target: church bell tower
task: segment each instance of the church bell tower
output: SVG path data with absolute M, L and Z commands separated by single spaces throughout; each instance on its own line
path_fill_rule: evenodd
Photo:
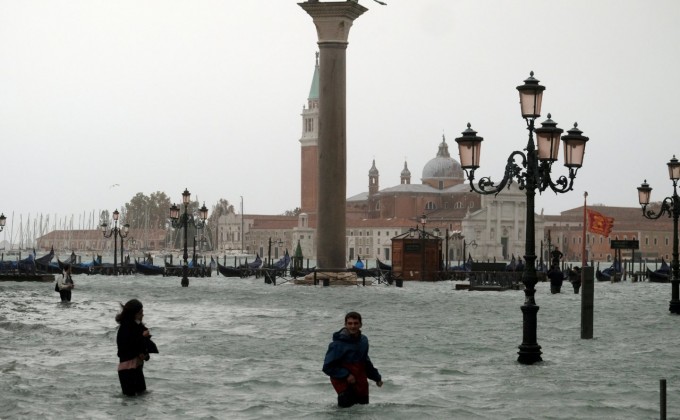
M 306 106 L 303 106 L 302 115 L 302 135 L 300 139 L 301 147 L 301 211 L 312 216 L 311 219 L 314 219 L 317 212 L 318 196 L 318 153 L 319 99 L 319 54 L 317 51 L 316 56 L 316 62 L 309 94 Z

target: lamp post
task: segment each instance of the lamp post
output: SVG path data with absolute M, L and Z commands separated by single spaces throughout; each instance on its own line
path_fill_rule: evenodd
M 3 213 L 1 214 L 0 215 L 0 231 L 1 233 L 4 229 L 6 222 L 6 218 L 4 215 L 4 213 Z
M 672 277 L 671 281 L 672 295 L 669 307 L 669 311 L 674 314 L 680 314 L 679 283 L 680 285 L 680 269 L 678 243 L 678 220 L 680 216 L 680 197 L 677 191 L 678 180 L 680 180 L 680 163 L 675 156 L 667 163 L 670 178 L 673 185 L 673 192 L 672 196 L 664 198 L 657 213 L 653 209 L 647 210 L 647 206 L 650 202 L 651 191 L 652 189 L 646 181 L 638 188 L 639 202 L 642 208 L 643 217 L 654 220 L 659 218 L 665 214 L 673 218 L 673 239 L 672 264 Z
M 189 222 L 198 229 L 204 227 L 208 214 L 208 210 L 204 204 L 199 210 L 199 220 L 195 220 L 194 215 L 188 213 L 188 209 L 190 202 L 190 193 L 186 187 L 182 195 L 182 202 L 184 206 L 184 212 L 180 217 L 180 209 L 174 202 L 170 209 L 170 215 L 171 223 L 174 228 L 184 228 L 183 247 L 183 261 L 181 285 L 183 287 L 188 287 L 189 283 L 188 276 L 188 252 L 187 248 L 188 226 Z
M 269 237 L 268 242 L 268 265 L 270 269 L 271 267 L 271 255 L 272 239 L 273 238 Z M 279 247 L 281 247 L 283 243 L 280 238 L 275 241 L 275 245 L 276 245 Z
M 123 239 L 128 236 L 129 230 L 129 224 L 123 225 L 121 229 L 119 226 L 119 216 L 120 214 L 117 209 L 112 213 L 113 221 L 110 231 L 109 230 L 107 234 L 107 229 L 108 225 L 106 221 L 102 222 L 101 226 L 101 230 L 104 237 L 107 238 L 113 237 L 114 247 L 114 267 L 113 271 L 114 275 L 118 275 L 117 264 L 117 244 L 118 238 L 120 238 L 121 244 L 121 266 L 123 263 Z
M 421 272 L 422 280 L 427 279 L 426 272 L 426 264 L 425 260 L 426 256 L 425 248 L 426 244 L 425 240 L 426 232 L 425 228 L 427 221 L 427 216 L 423 213 L 420 220 L 422 227 L 422 231 L 420 232 L 421 244 L 421 268 L 422 266 Z
M 474 248 L 477 248 L 477 244 L 475 240 L 468 242 L 465 240 L 465 236 L 463 235 L 461 231 L 454 231 L 451 235 L 451 239 L 461 240 L 462 244 L 462 262 L 463 266 L 465 265 L 467 256 L 466 255 L 466 246 L 470 246 Z
M 463 244 L 463 265 L 465 264 L 467 260 L 466 251 L 466 247 L 469 246 L 473 248 L 477 248 L 477 244 L 475 240 L 468 242 L 465 240 L 464 236 L 461 236 L 461 237 Z
M 436 239 L 439 239 L 441 235 L 441 232 L 439 228 L 435 227 L 433 230 L 433 233 Z M 439 246 L 439 258 L 438 271 L 442 270 L 441 269 L 442 256 L 441 255 L 441 249 Z M 441 278 L 441 276 L 438 277 Z
M 536 339 L 537 319 L 538 306 L 535 301 L 535 286 L 537 279 L 535 264 L 536 257 L 535 242 L 534 204 L 536 189 L 541 193 L 549 188 L 556 193 L 565 193 L 573 189 L 573 182 L 578 170 L 582 165 L 587 137 L 583 136 L 576 123 L 567 135 L 562 136 L 563 129 L 559 129 L 549 113 L 547 119 L 540 128 L 535 128 L 535 119 L 540 117 L 543 92 L 546 88 L 540 85 L 531 72 L 529 78 L 525 80 L 523 85 L 517 87 L 520 97 L 521 113 L 527 124 L 529 136 L 525 151 L 513 151 L 507 159 L 504 177 L 498 184 L 491 181 L 490 177 L 482 177 L 475 186 L 475 170 L 479 168 L 482 137 L 478 137 L 468 122 L 467 128 L 456 141 L 458 143 L 461 165 L 466 172 L 472 191 L 482 194 L 497 194 L 515 180 L 526 194 L 526 215 L 525 266 L 522 278 L 525 288 L 525 301 L 521 309 L 523 313 L 523 341 L 519 348 L 518 361 L 523 364 L 532 364 L 541 360 L 541 348 Z M 558 157 L 560 137 L 564 144 L 565 164 L 569 171 L 568 177 L 563 175 L 553 182 L 551 178 L 551 167 Z M 534 143 L 534 131 L 537 135 Z
M 240 233 L 241 243 L 241 253 L 244 253 L 244 228 L 243 209 L 243 196 L 240 196 L 241 200 L 241 210 L 241 216 L 241 229 Z
M 449 266 L 450 265 L 449 258 L 449 241 L 450 237 L 449 232 L 447 227 L 445 230 L 445 237 L 444 235 L 445 241 L 445 252 L 446 258 L 444 259 L 445 263 L 445 271 L 448 272 Z

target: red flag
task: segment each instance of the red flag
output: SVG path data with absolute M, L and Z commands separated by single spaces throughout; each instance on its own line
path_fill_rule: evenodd
M 611 232 L 614 224 L 614 218 L 608 217 L 598 212 L 589 209 L 587 210 L 588 222 L 588 231 L 593 233 L 602 235 L 608 237 Z

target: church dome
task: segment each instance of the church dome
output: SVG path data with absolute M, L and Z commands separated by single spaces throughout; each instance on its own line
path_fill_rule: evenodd
M 464 179 L 464 174 L 460 163 L 454 159 L 450 157 L 447 144 L 444 135 L 442 141 L 439 145 L 439 149 L 436 157 L 430 160 L 423 168 L 422 177 L 423 180 L 435 178 L 447 178 Z

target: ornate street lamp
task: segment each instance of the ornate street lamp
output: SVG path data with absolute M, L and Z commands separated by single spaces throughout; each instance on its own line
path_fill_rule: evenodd
M 680 216 L 680 197 L 677 192 L 677 184 L 680 179 L 680 163 L 675 156 L 667 163 L 670 178 L 673 185 L 673 192 L 672 196 L 664 198 L 657 213 L 653 209 L 647 210 L 650 201 L 652 189 L 646 181 L 638 188 L 639 202 L 641 206 L 643 215 L 646 218 L 654 220 L 659 218 L 665 214 L 673 218 L 673 239 L 672 264 L 672 277 L 671 281 L 672 295 L 669 308 L 669 311 L 674 314 L 680 314 L 679 283 L 680 285 L 680 269 L 678 245 L 678 220 Z
M 199 220 L 195 219 L 193 214 L 188 214 L 188 209 L 190 202 L 190 193 L 186 187 L 182 195 L 182 202 L 184 206 L 184 212 L 180 215 L 180 209 L 174 202 L 170 209 L 170 216 L 171 224 L 175 229 L 180 228 L 184 228 L 183 247 L 183 260 L 181 286 L 184 287 L 188 287 L 189 283 L 188 276 L 188 252 L 187 248 L 188 228 L 188 224 L 191 223 L 197 229 L 202 229 L 205 225 L 208 215 L 208 210 L 205 205 L 205 204 L 198 210 Z
M 0 231 L 1 233 L 4 229 L 6 222 L 6 218 L 4 215 L 4 213 L 3 213 L 1 214 L 0 215 Z
M 462 137 L 457 138 L 461 165 L 466 172 L 472 191 L 482 194 L 497 194 L 516 179 L 520 189 L 526 192 L 526 221 L 525 266 L 522 278 L 525 288 L 525 301 L 521 309 L 523 313 L 523 341 L 519 348 L 518 361 L 523 364 L 532 364 L 541 360 L 541 348 L 536 339 L 537 319 L 538 306 L 535 301 L 535 286 L 537 279 L 535 264 L 536 257 L 535 242 L 534 204 L 536 189 L 541 193 L 549 188 L 556 193 L 565 193 L 572 190 L 574 179 L 578 170 L 582 165 L 587 137 L 583 136 L 576 123 L 567 135 L 561 136 L 562 131 L 552 119 L 550 113 L 539 129 L 534 127 L 535 119 L 541 116 L 542 94 L 545 89 L 533 76 L 532 71 L 529 78 L 525 80 L 523 85 L 517 87 L 520 97 L 521 113 L 527 124 L 529 136 L 525 151 L 513 151 L 506 162 L 504 178 L 497 185 L 488 177 L 482 177 L 475 186 L 475 170 L 479 168 L 482 137 L 478 136 L 469 123 L 466 130 L 462 132 Z M 558 158 L 560 136 L 564 146 L 564 164 L 569 170 L 568 177 L 563 175 L 553 182 L 551 175 L 552 165 Z M 534 144 L 534 131 L 538 140 Z
M 121 265 L 123 265 L 123 239 L 129 234 L 129 224 L 124 224 L 121 229 L 119 226 L 119 216 L 120 214 L 116 208 L 112 215 L 113 221 L 110 229 L 107 234 L 108 223 L 104 220 L 100 226 L 103 236 L 107 238 L 113 237 L 114 247 L 114 267 L 113 271 L 114 275 L 118 275 L 117 264 L 117 244 L 118 238 L 120 238 L 121 246 Z
M 468 242 L 466 241 L 464 236 L 461 231 L 454 231 L 451 235 L 451 239 L 461 240 L 462 244 L 462 265 L 464 266 L 467 260 L 466 247 L 469 246 L 476 249 L 477 248 L 477 244 L 475 240 Z
M 462 236 L 463 248 L 463 266 L 467 262 L 466 247 L 469 246 L 472 248 L 476 249 L 478 245 L 477 244 L 475 240 L 468 242 L 465 240 L 464 236 Z

